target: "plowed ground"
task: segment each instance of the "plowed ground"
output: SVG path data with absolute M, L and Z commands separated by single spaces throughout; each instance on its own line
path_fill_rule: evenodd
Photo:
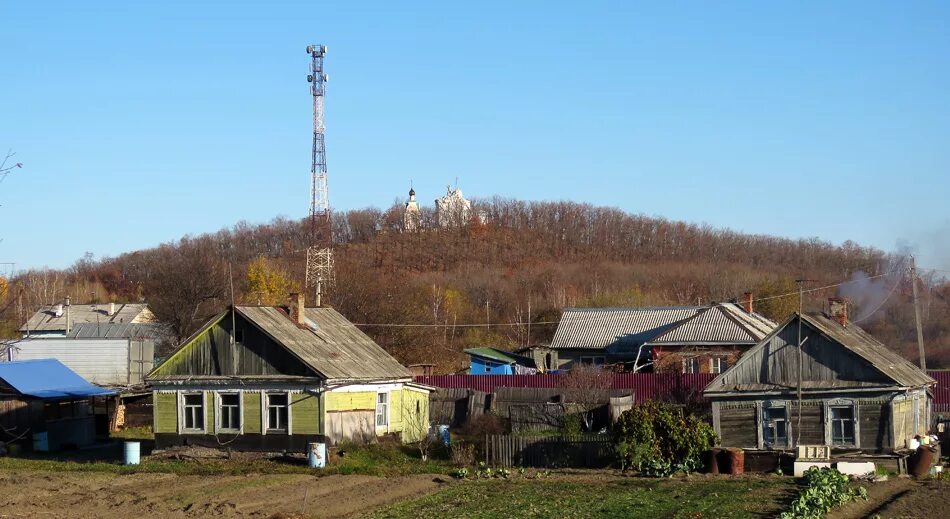
M 346 517 L 365 513 L 396 502 L 428 494 L 449 483 L 445 477 L 426 475 L 385 478 L 357 475 L 335 475 L 320 477 L 305 475 L 187 476 L 169 474 L 141 474 L 121 475 L 88 473 L 19 472 L 0 472 L 0 518 L 114 518 L 119 519 L 157 517 L 179 518 L 200 517 L 241 518 L 260 518 L 296 516 L 319 518 Z

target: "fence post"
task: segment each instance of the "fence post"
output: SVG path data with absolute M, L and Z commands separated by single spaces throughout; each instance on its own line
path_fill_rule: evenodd
M 487 433 L 485 436 L 485 463 L 486 465 L 490 465 L 489 460 L 489 436 Z

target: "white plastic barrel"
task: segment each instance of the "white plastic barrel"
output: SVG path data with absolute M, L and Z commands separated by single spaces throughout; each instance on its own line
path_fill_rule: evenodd
M 124 444 L 124 465 L 138 465 L 140 462 L 140 442 L 134 441 L 126 441 Z
M 33 450 L 40 452 L 49 452 L 48 432 L 44 431 L 42 432 L 33 432 Z
M 326 444 L 313 442 L 314 443 L 308 443 L 308 466 L 311 468 L 324 468 L 326 464 Z

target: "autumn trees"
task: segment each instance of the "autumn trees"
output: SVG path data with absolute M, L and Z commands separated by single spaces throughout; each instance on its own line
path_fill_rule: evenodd
M 813 239 L 799 240 L 745 234 L 571 202 L 531 202 L 499 198 L 473 201 L 473 213 L 486 216 L 476 224 L 450 229 L 437 228 L 431 208 L 421 208 L 422 231 L 404 232 L 399 202 L 385 211 L 372 208 L 333 213 L 336 283 L 325 300 L 405 363 L 432 362 L 443 372 L 464 368 L 467 359 L 461 350 L 473 346 L 518 347 L 548 342 L 564 307 L 688 305 L 727 301 L 753 291 L 757 310 L 778 321 L 798 308 L 798 296 L 772 297 L 797 291 L 793 280 L 804 277 L 821 285 L 845 280 L 858 270 L 873 276 L 888 268 L 884 252 L 850 243 L 839 246 Z M 26 311 L 71 295 L 77 304 L 96 296 L 102 301 L 147 301 L 160 319 L 169 323 L 179 338 L 186 336 L 230 302 L 229 285 L 233 282 L 236 302 L 247 304 L 281 304 L 290 291 L 302 289 L 307 232 L 302 220 L 276 219 L 260 226 L 241 222 L 231 228 L 108 259 L 81 258 L 71 269 L 27 271 L 10 280 L 9 294 L 17 294 L 21 315 L 2 317 L 19 327 Z M 924 295 L 927 351 L 950 350 L 950 333 L 942 323 L 950 322 L 950 304 L 944 282 L 935 277 Z M 897 289 L 890 305 L 862 325 L 896 348 L 914 344 L 913 329 L 907 330 L 902 304 L 910 296 Z M 805 295 L 805 310 L 819 310 L 828 291 Z

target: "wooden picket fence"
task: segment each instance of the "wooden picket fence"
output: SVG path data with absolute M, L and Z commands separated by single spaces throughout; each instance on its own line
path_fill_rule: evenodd
M 485 461 L 487 465 L 496 467 L 585 468 L 602 468 L 610 465 L 613 459 L 613 445 L 609 435 L 543 436 L 487 435 L 485 441 Z

